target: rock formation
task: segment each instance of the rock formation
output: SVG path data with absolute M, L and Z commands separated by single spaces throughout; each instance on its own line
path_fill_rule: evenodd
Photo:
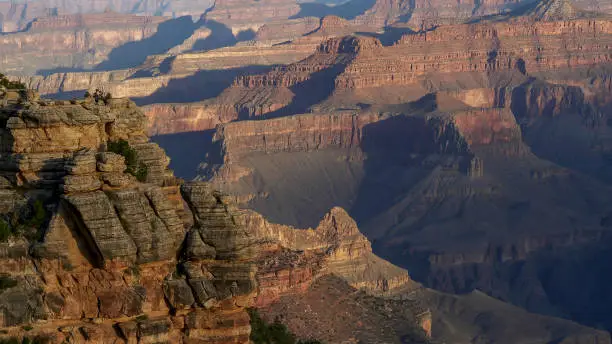
M 2 90 L 0 113 L 4 126 L 2 130 L 2 223 L 11 234 L 1 242 L 3 287 L 0 291 L 3 337 L 23 337 L 45 339 L 53 343 L 70 342 L 164 342 L 249 343 L 250 329 L 247 307 L 268 307 L 282 296 L 299 294 L 324 275 L 335 274 L 352 286 L 378 296 L 407 293 L 420 289 L 403 270 L 373 255 L 370 244 L 344 210 L 334 207 L 316 229 L 300 230 L 270 223 L 256 213 L 238 210 L 228 197 L 216 191 L 207 183 L 181 183 L 167 168 L 169 160 L 158 146 L 148 141 L 145 131 L 145 115 L 128 99 L 54 101 L 41 99 L 32 91 Z M 130 156 L 110 152 L 111 143 L 122 140 L 135 151 L 137 162 L 145 166 L 146 175 L 135 174 L 127 165 L 132 163 Z M 430 333 L 430 313 L 418 311 L 406 327 Z
M 4 57 L 0 63 L 0 69 L 11 74 L 28 73 L 32 74 L 38 70 L 52 69 L 57 67 L 80 68 L 94 66 L 104 61 L 113 49 L 129 42 L 140 41 L 152 36 L 156 33 L 158 25 L 165 20 L 160 17 L 149 17 L 122 15 L 115 13 L 104 13 L 92 15 L 70 15 L 46 18 L 37 20 L 25 31 L 3 35 L 0 39 L 0 53 Z
M 107 0 L 95 1 L 73 0 L 60 2 L 47 0 L 28 0 L 20 2 L 1 2 L 0 9 L 3 19 L 1 32 L 13 32 L 25 29 L 33 20 L 44 18 L 43 20 L 54 20 L 53 17 L 77 14 L 89 14 L 113 11 L 124 14 L 131 14 L 165 16 L 174 16 L 191 15 L 197 18 L 213 4 L 208 0 L 196 0 L 192 1 L 176 0 L 161 2 L 150 0 L 145 1 L 133 0 Z
M 604 256 L 610 237 L 608 224 L 610 153 L 608 114 L 611 104 L 609 75 L 610 61 L 605 43 L 611 39 L 608 18 L 566 19 L 573 14 L 561 11 L 561 17 L 541 18 L 528 17 L 439 27 L 434 30 L 408 34 L 389 47 L 370 37 L 330 38 L 309 59 L 262 74 L 241 77 L 218 100 L 224 104 L 240 104 L 245 97 L 256 101 L 246 105 L 247 109 L 267 109 L 271 103 L 276 107 L 267 113 L 254 111 L 257 116 L 270 119 L 223 124 L 215 130 L 215 143 L 199 175 L 274 221 L 311 226 L 331 204 L 343 206 L 357 221 L 370 239 L 375 239 L 374 251 L 401 265 L 419 270 L 420 282 L 450 292 L 467 292 L 477 289 L 528 310 L 571 319 L 593 327 L 598 321 L 612 325 L 611 318 L 580 311 L 578 305 L 563 298 L 577 291 L 563 284 L 553 284 L 537 271 L 550 271 L 553 276 L 585 275 L 562 258 L 563 252 L 577 250 L 586 263 L 591 253 Z M 573 212 L 571 220 L 548 215 L 551 209 Z M 598 308 L 599 302 L 586 292 L 580 298 Z M 596 291 L 600 282 L 595 276 L 587 289 Z M 586 199 L 598 199 L 587 207 L 580 204 Z M 517 279 L 524 281 L 523 288 L 514 288 Z M 570 309 L 580 316 L 567 316 Z
M 230 28 L 237 33 L 240 31 L 253 30 L 254 32 L 267 22 L 273 22 L 281 20 L 285 20 L 297 14 L 300 10 L 298 3 L 293 0 L 265 0 L 255 1 L 233 0 L 217 0 L 211 10 L 205 14 L 206 19 L 223 24 Z

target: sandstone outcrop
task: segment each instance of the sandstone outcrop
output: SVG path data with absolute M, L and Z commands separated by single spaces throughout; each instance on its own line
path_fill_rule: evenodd
M 145 115 L 128 99 L 56 101 L 41 99 L 32 91 L 1 90 L 2 162 L 0 168 L 5 184 L 2 189 L 3 223 L 10 229 L 25 226 L 25 230 L 17 230 L 0 245 L 4 286 L 0 293 L 0 326 L 4 327 L 3 337 L 48 339 L 51 343 L 72 342 L 165 342 L 248 343 L 251 328 L 247 307 L 268 307 L 282 296 L 300 294 L 321 276 L 336 274 L 355 287 L 377 296 L 406 293 L 420 288 L 405 271 L 373 255 L 370 244 L 359 231 L 354 221 L 341 208 L 333 209 L 315 230 L 300 230 L 270 223 L 256 213 L 238 210 L 228 197 L 205 183 L 181 183 L 167 168 L 169 160 L 163 151 L 145 136 Z M 146 177 L 132 175 L 129 168 L 130 159 L 107 150 L 107 143 L 124 140 L 136 151 L 138 161 L 148 168 Z M 419 312 L 407 326 L 429 333 L 430 313 Z M 27 216 L 38 219 L 35 225 Z

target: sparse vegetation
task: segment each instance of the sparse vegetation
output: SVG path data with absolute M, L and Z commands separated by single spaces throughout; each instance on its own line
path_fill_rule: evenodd
M 9 289 L 14 287 L 17 286 L 18 282 L 8 276 L 0 276 L 0 291 L 3 290 Z
M 144 314 L 138 316 L 134 319 L 138 322 L 140 322 L 148 320 L 148 315 Z
M 97 102 L 101 100 L 105 103 L 108 103 L 109 100 L 112 99 L 112 94 L 99 89 L 96 89 L 92 95 L 89 91 L 85 91 L 84 97 L 87 98 L 92 98 Z
M 41 200 L 37 200 L 28 206 L 8 215 L 4 218 L 0 218 L 0 242 L 7 242 L 11 236 L 23 236 L 30 240 L 41 240 L 44 233 L 44 225 L 48 217 L 48 213 L 42 201 Z M 6 221 L 7 217 L 11 221 Z
M 37 228 L 41 227 L 44 223 L 46 219 L 47 215 L 47 213 L 43 203 L 41 200 L 36 200 L 33 204 L 33 211 L 31 216 L 28 220 L 27 222 L 27 226 Z
M 26 85 L 24 83 L 17 81 L 10 81 L 4 74 L 0 73 L 0 86 L 2 86 L 8 89 L 22 89 L 20 90 L 26 89 Z
M 121 139 L 117 141 L 112 141 L 108 142 L 107 147 L 107 151 L 122 155 L 125 159 L 126 163 L 126 172 L 131 174 L 136 177 L 138 181 L 142 182 L 146 181 L 148 174 L 148 170 L 147 166 L 142 163 L 139 163 L 138 160 L 137 152 L 131 147 L 127 141 Z
M 22 329 L 25 331 L 30 331 L 34 328 L 33 327 L 29 325 L 26 325 L 22 326 Z
M 8 240 L 13 233 L 11 229 L 9 224 L 3 219 L 0 219 L 0 242 L 4 242 L 8 241 Z
M 126 273 L 127 273 L 134 277 L 140 277 L 140 268 L 138 265 L 134 265 L 126 269 Z
M 275 321 L 271 324 L 267 324 L 260 316 L 256 309 L 250 308 L 248 311 L 251 321 L 251 333 L 250 338 L 253 343 L 258 344 L 323 344 L 320 341 L 311 339 L 303 341 L 296 339 L 296 336 L 289 331 L 286 326 L 278 321 Z

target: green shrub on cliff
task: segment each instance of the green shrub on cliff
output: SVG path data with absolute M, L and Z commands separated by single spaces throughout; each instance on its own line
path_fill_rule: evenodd
M 126 172 L 131 174 L 136 177 L 138 181 L 142 182 L 146 181 L 148 173 L 148 169 L 146 165 L 138 162 L 138 156 L 136 150 L 132 148 L 126 140 L 121 139 L 117 141 L 109 141 L 107 144 L 107 151 L 115 153 L 121 155 L 125 158 L 126 166 Z
M 11 236 L 22 236 L 30 240 L 41 240 L 44 233 L 44 225 L 49 215 L 42 201 L 37 199 L 36 201 L 27 206 L 6 216 L 11 219 L 8 221 L 4 218 L 0 218 L 0 242 L 7 242 Z
M 5 220 L 1 219 L 0 220 L 0 242 L 4 242 L 8 241 L 8 240 L 13 233 L 9 225 Z
M 16 280 L 13 279 L 8 276 L 0 276 L 0 291 L 2 290 L 9 289 L 14 287 L 18 284 Z
M 4 74 L 0 73 L 0 86 L 2 86 L 8 89 L 26 89 L 26 85 L 24 83 L 17 81 L 10 81 Z
M 255 344 L 322 344 L 320 341 L 312 340 L 301 341 L 296 339 L 296 336 L 289 331 L 286 326 L 278 321 L 276 321 L 271 324 L 267 324 L 260 316 L 256 309 L 250 308 L 248 311 L 251 321 L 251 332 L 250 339 Z

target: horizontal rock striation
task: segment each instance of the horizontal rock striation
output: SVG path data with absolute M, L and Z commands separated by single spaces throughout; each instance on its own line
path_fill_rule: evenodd
M 106 12 L 102 14 L 87 14 L 65 15 L 58 16 L 37 18 L 33 20 L 28 27 L 28 31 L 36 31 L 49 30 L 66 29 L 86 27 L 105 26 L 119 25 L 126 26 L 143 26 L 160 22 L 160 20 L 153 17 L 145 16 L 138 16 L 124 15 L 112 12 Z
M 113 49 L 129 42 L 141 41 L 156 34 L 158 25 L 165 20 L 159 17 L 119 16 L 119 18 L 109 14 L 98 14 L 85 16 L 69 16 L 53 17 L 41 20 L 32 24 L 32 28 L 21 32 L 7 34 L 0 36 L 0 54 L 4 57 L 0 62 L 0 69 L 9 74 L 33 74 L 38 70 L 52 69 L 60 67 L 73 68 L 81 68 L 94 66 L 106 60 Z
M 299 13 L 300 8 L 297 2 L 293 0 L 263 0 L 255 2 L 247 2 L 239 0 L 218 0 L 209 12 L 204 15 L 206 19 L 224 24 L 236 31 L 249 30 L 257 31 L 260 26 L 267 22 L 272 22 L 281 20 L 285 20 Z
M 313 114 L 296 116 L 263 121 L 245 121 L 219 126 L 212 141 L 222 142 L 225 161 L 239 160 L 240 155 L 256 152 L 268 153 L 317 150 L 329 147 L 340 148 L 358 148 L 361 144 L 364 126 L 378 121 L 382 119 L 378 114 L 358 115 L 351 113 L 318 115 Z
M 2 192 L 0 220 L 10 228 L 22 228 L 0 244 L 2 281 L 10 281 L 0 292 L 0 325 L 3 329 L 2 338 L 38 338 L 52 343 L 73 342 L 161 342 L 250 343 L 250 319 L 245 308 L 270 306 L 282 295 L 299 295 L 321 276 L 338 274 L 351 285 L 376 296 L 405 293 L 420 288 L 405 271 L 373 255 L 370 243 L 359 231 L 354 221 L 341 209 L 333 209 L 315 230 L 301 230 L 269 223 L 258 214 L 238 210 L 230 197 L 216 191 L 207 183 L 181 183 L 167 168 L 169 160 L 163 151 L 145 136 L 145 116 L 131 101 L 124 99 L 58 101 L 42 100 L 32 91 L 0 90 Z M 129 167 L 130 159 L 107 150 L 107 142 L 124 139 L 137 152 L 137 160 L 148 168 L 146 178 L 131 175 Z M 409 325 L 428 333 L 431 315 L 420 312 Z
M 443 26 L 431 31 L 405 36 L 392 47 L 378 48 L 379 53 L 355 57 L 336 81 L 336 88 L 361 88 L 413 84 L 430 74 L 469 72 L 487 72 L 509 70 L 517 70 L 523 73 L 529 73 L 560 69 L 567 67 L 576 67 L 611 62 L 603 43 L 612 40 L 612 21 L 594 19 L 557 22 L 538 22 L 518 25 L 511 23 L 479 24 Z M 565 41 L 567 37 L 585 37 L 579 40 Z
M 208 0 L 196 0 L 192 1 L 180 0 L 174 0 L 161 3 L 154 0 L 103 0 L 97 1 L 73 0 L 60 2 L 49 0 L 32 0 L 25 2 L 3 2 L 0 6 L 0 13 L 2 17 L 2 28 L 1 32 L 12 32 L 25 29 L 33 21 L 53 21 L 63 17 L 76 14 L 90 15 L 96 13 L 108 13 L 115 10 L 115 17 L 119 14 L 138 14 L 143 16 L 174 16 L 191 15 L 197 18 L 213 4 Z

